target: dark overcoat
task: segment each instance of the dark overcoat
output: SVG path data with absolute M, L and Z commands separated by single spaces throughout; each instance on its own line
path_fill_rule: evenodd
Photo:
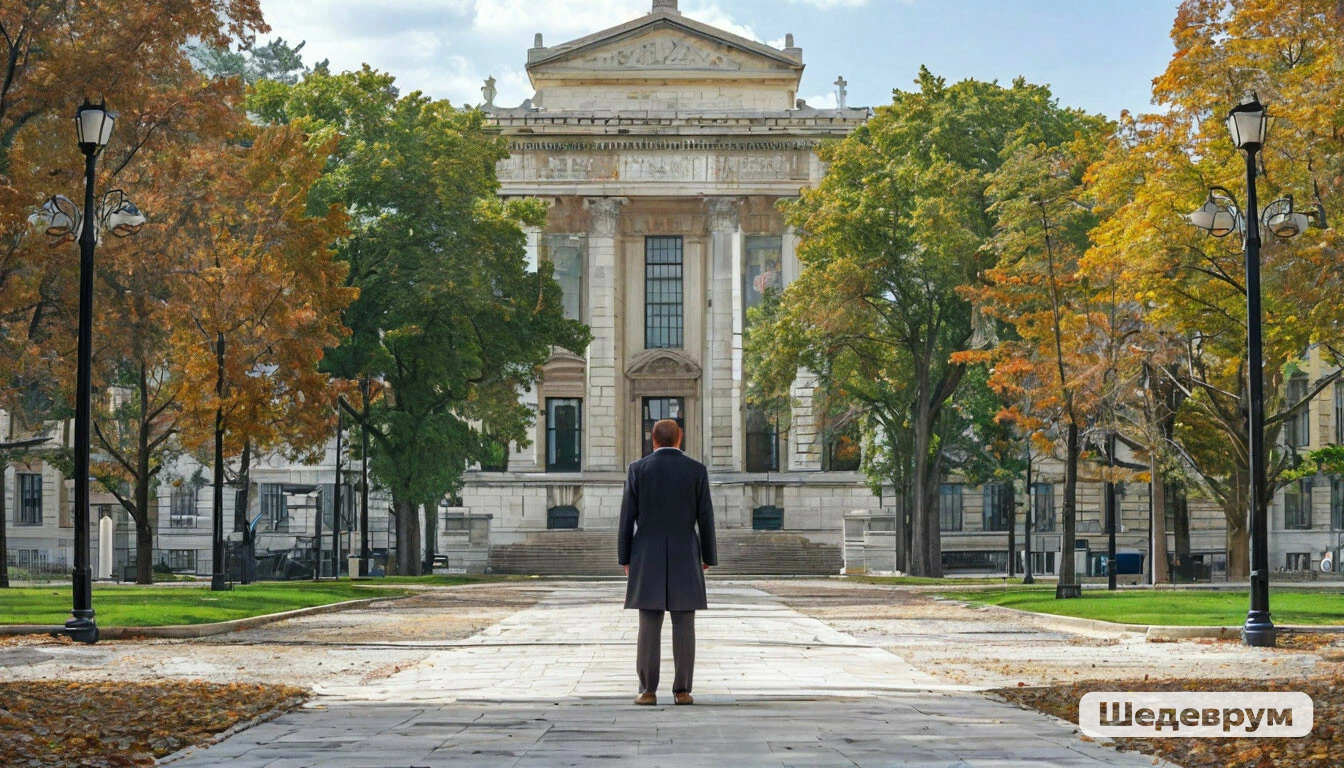
M 703 565 L 718 565 L 713 514 L 708 474 L 706 467 L 677 449 L 663 448 L 630 465 L 622 506 L 618 542 L 620 564 L 630 566 L 625 608 L 676 611 L 702 610 L 708 608 Z

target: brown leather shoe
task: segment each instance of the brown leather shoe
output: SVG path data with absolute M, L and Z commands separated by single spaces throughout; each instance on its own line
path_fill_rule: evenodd
M 637 696 L 634 703 L 640 706 L 653 706 L 657 704 L 657 698 L 655 694 L 651 693 L 642 693 Z
M 675 705 L 691 705 L 695 702 L 693 698 L 688 692 L 679 692 L 674 694 Z

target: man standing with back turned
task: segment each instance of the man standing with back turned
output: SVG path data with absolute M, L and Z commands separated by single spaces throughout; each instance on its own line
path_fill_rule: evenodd
M 661 640 L 664 612 L 671 611 L 675 672 L 673 690 L 676 705 L 690 705 L 695 652 L 694 611 L 708 608 L 704 572 L 717 563 L 713 513 L 707 469 L 681 451 L 682 432 L 676 421 L 666 420 L 655 423 L 652 435 L 653 453 L 630 466 L 621 512 L 618 548 L 628 581 L 625 608 L 640 610 L 636 665 L 640 684 L 636 705 L 655 705 L 660 672 Z

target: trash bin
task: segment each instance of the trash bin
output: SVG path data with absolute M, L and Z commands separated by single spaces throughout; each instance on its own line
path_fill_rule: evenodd
M 351 555 L 347 557 L 347 573 L 350 578 L 354 578 L 359 576 L 359 564 L 360 560 L 357 555 Z

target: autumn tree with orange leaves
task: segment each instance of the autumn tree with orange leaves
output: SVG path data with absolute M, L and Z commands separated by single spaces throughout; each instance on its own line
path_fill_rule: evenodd
M 124 188 L 156 216 L 171 208 L 151 208 L 147 156 L 163 147 L 195 141 L 233 123 L 240 94 L 236 83 L 206 83 L 193 70 L 184 48 L 191 41 L 249 45 L 257 32 L 265 30 L 257 0 L 167 0 L 151 3 L 115 3 L 104 0 L 17 0 L 0 5 L 0 406 L 32 425 L 68 412 L 74 371 L 78 250 L 70 243 L 50 247 L 40 233 L 27 233 L 29 212 L 53 194 L 77 197 L 82 188 L 82 160 L 73 140 L 72 113 L 85 98 L 104 99 L 119 118 L 116 132 L 100 163 L 98 189 Z M 131 244 L 108 242 L 100 249 L 94 342 L 104 364 L 94 378 L 102 393 L 98 403 L 116 411 L 136 410 L 144 416 L 125 438 L 141 449 L 128 454 L 118 472 L 138 473 L 149 488 L 173 429 L 164 419 L 173 399 L 160 397 L 159 381 L 166 369 L 158 355 L 165 296 L 149 260 L 135 258 Z M 148 497 L 118 481 L 114 486 L 136 522 L 140 580 L 149 580 L 153 533 L 146 508 Z M 125 381 L 143 383 L 134 392 L 113 383 Z M 47 455 L 58 467 L 66 463 L 60 455 Z M 138 353 L 127 358 L 112 349 Z
M 1204 236 L 1181 220 L 1183 215 L 1203 204 L 1209 185 L 1223 185 L 1244 195 L 1244 157 L 1232 146 L 1223 119 L 1248 93 L 1256 92 L 1275 117 L 1263 157 L 1259 189 L 1264 202 L 1295 193 L 1299 209 L 1320 202 L 1337 218 L 1344 212 L 1344 10 L 1338 0 L 1186 0 L 1180 7 L 1172 34 L 1177 50 L 1165 73 L 1155 81 L 1153 95 L 1162 112 L 1126 117 L 1103 162 L 1093 172 L 1093 191 L 1104 219 L 1093 235 L 1090 265 L 1118 265 L 1123 291 L 1139 305 L 1147 336 L 1143 354 L 1153 359 L 1151 380 L 1170 391 L 1154 401 L 1166 420 L 1150 441 L 1170 456 L 1155 466 L 1220 505 L 1227 520 L 1228 578 L 1245 580 L 1249 566 L 1248 386 L 1244 254 L 1237 235 L 1220 240 Z M 1306 397 L 1288 398 L 1287 382 L 1307 353 L 1321 357 L 1330 370 L 1344 362 L 1344 234 L 1333 229 L 1310 231 L 1292 242 L 1266 237 L 1262 258 L 1267 446 L 1276 446 L 1282 425 L 1339 376 L 1334 372 L 1310 382 Z M 1276 447 L 1268 463 L 1269 494 L 1286 482 L 1285 470 L 1295 462 L 1291 451 Z
M 991 244 L 998 263 L 984 274 L 986 285 L 962 290 L 986 313 L 1009 326 L 1012 333 L 992 351 L 957 354 L 955 359 L 985 361 L 993 365 L 989 384 L 1009 402 L 1001 417 L 1034 434 L 1046 451 L 1063 454 L 1065 473 L 1061 515 L 1061 540 L 1072 543 L 1076 535 L 1077 487 L 1084 433 L 1100 414 L 1107 380 L 1104 356 L 1114 345 L 1104 289 L 1101 296 L 1079 269 L 1095 219 L 1085 197 L 1083 175 L 1110 132 L 1106 122 L 1096 118 L 1082 125 L 1075 140 L 1055 147 L 1023 138 L 1004 149 L 1004 162 L 992 176 L 988 189 L 999 228 Z M 1058 598 L 1080 596 L 1073 560 L 1067 551 L 1059 564 Z
M 334 143 L 309 145 L 307 136 L 295 126 L 251 128 L 247 142 L 197 149 L 187 161 L 208 179 L 180 210 L 178 220 L 168 225 L 169 248 L 180 254 L 176 299 L 181 317 L 171 339 L 175 357 L 183 362 L 178 378 L 181 389 L 181 443 L 185 449 L 201 453 L 213 450 L 215 524 L 221 526 L 226 463 L 239 456 L 240 507 L 245 510 L 251 458 L 278 450 L 301 462 L 319 458 L 331 434 L 336 392 L 330 376 L 317 370 L 326 349 L 340 343 L 345 331 L 340 315 L 359 292 L 345 284 L 347 265 L 334 260 L 333 246 L 345 231 L 345 214 L 339 206 L 330 206 L 323 216 L 308 216 L 308 196 Z

